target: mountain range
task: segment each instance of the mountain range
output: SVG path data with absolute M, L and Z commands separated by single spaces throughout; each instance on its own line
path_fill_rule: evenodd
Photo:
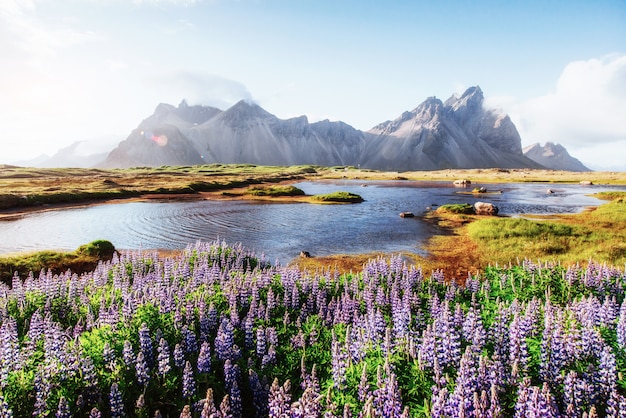
M 253 103 L 242 101 L 223 111 L 213 107 L 197 105 L 189 106 L 185 100 L 178 105 L 159 104 L 152 115 L 145 119 L 96 166 L 108 168 L 120 168 L 136 166 L 186 165 L 213 163 L 244 163 L 262 165 L 295 165 L 308 164 L 326 166 L 349 165 L 388 171 L 429 170 L 456 168 L 543 168 L 587 170 L 580 162 L 559 150 L 559 158 L 539 157 L 535 149 L 527 154 L 523 152 L 519 133 L 507 114 L 485 107 L 483 93 L 479 86 L 468 88 L 461 96 L 454 95 L 444 102 L 432 96 L 414 109 L 403 113 L 396 119 L 378 124 L 368 131 L 360 131 L 343 122 L 326 120 L 312 123 L 304 116 L 282 120 Z

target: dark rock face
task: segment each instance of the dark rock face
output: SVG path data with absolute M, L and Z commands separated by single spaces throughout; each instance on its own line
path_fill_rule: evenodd
M 524 155 L 536 162 L 550 169 L 580 172 L 591 171 L 590 169 L 585 166 L 577 159 L 571 156 L 564 147 L 559 144 L 555 144 L 551 142 L 547 142 L 543 147 L 538 143 L 529 146 L 523 149 Z

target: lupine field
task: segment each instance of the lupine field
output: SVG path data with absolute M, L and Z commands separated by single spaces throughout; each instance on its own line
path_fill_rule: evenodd
M 399 257 L 371 260 L 360 273 L 340 276 L 332 271 L 312 272 L 270 265 L 239 246 L 197 242 L 177 257 L 161 258 L 154 252 L 124 252 L 80 277 L 70 272 L 59 275 L 44 272 L 14 278 L 11 286 L 3 285 L 0 290 L 0 417 L 402 417 L 626 417 L 625 362 L 626 330 L 625 271 L 589 262 L 585 267 L 530 263 L 492 268 L 462 283 L 448 282 L 439 271 L 427 276 L 418 268 L 405 265 Z

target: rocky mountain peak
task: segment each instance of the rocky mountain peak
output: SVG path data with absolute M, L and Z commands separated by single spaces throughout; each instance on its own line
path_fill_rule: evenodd
M 533 144 L 524 148 L 523 151 L 524 155 L 534 161 L 548 168 L 556 170 L 574 171 L 581 172 L 591 170 L 585 166 L 577 159 L 571 156 L 562 145 L 551 142 L 547 142 L 543 147 L 538 143 Z

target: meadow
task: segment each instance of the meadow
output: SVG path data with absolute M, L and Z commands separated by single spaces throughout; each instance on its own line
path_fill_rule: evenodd
M 307 271 L 292 267 L 272 267 L 238 245 L 198 242 L 176 257 L 161 257 L 157 253 L 124 252 L 83 275 L 44 272 L 17 278 L 1 288 L 0 405 L 2 416 L 206 417 L 325 416 L 401 417 L 618 416 L 626 410 L 626 304 L 624 300 L 625 271 L 595 263 L 568 266 L 524 260 L 518 265 L 494 266 L 460 284 L 447 280 L 439 270 L 428 274 L 396 257 L 371 259 L 359 273 L 341 275 L 334 271 Z
M 198 242 L 177 253 L 166 254 L 155 251 L 113 251 L 109 242 L 90 243 L 61 259 L 57 253 L 35 261 L 37 255 L 18 258 L 25 265 L 13 271 L 0 286 L 0 417 L 73 417 L 267 417 L 622 417 L 626 412 L 626 317 L 624 257 L 626 202 L 624 194 L 606 194 L 606 204 L 584 214 L 557 216 L 547 220 L 475 217 L 460 210 L 434 212 L 430 220 L 452 231 L 430 243 L 431 259 L 410 263 L 399 255 L 348 257 L 349 270 L 336 263 L 341 258 L 303 259 L 299 265 L 273 266 L 236 243 Z M 110 180 L 111 171 L 89 176 L 83 170 L 59 170 L 59 181 L 47 180 L 48 172 L 25 174 L 24 169 L 9 168 L 0 175 L 3 197 L 39 205 L 43 202 L 80 203 L 97 191 L 86 184 L 122 187 L 134 196 L 152 193 L 189 193 L 189 183 L 208 190 L 260 189 L 262 195 L 298 194 L 296 190 L 266 185 L 303 178 L 384 176 L 374 172 L 343 168 L 292 167 L 281 173 L 255 166 L 213 167 L 224 176 L 174 174 L 186 168 L 166 169 L 141 169 Z M 502 181 L 502 176 L 534 176 L 538 173 L 482 170 L 472 172 Z M 84 196 L 68 201 L 63 197 L 82 181 Z M 411 173 L 384 173 L 390 179 L 413 178 Z M 132 183 L 141 171 L 155 183 Z M 442 171 L 436 175 L 459 178 L 464 174 Z M 67 268 L 77 258 L 81 272 Z M 574 181 L 553 173 L 553 181 Z

